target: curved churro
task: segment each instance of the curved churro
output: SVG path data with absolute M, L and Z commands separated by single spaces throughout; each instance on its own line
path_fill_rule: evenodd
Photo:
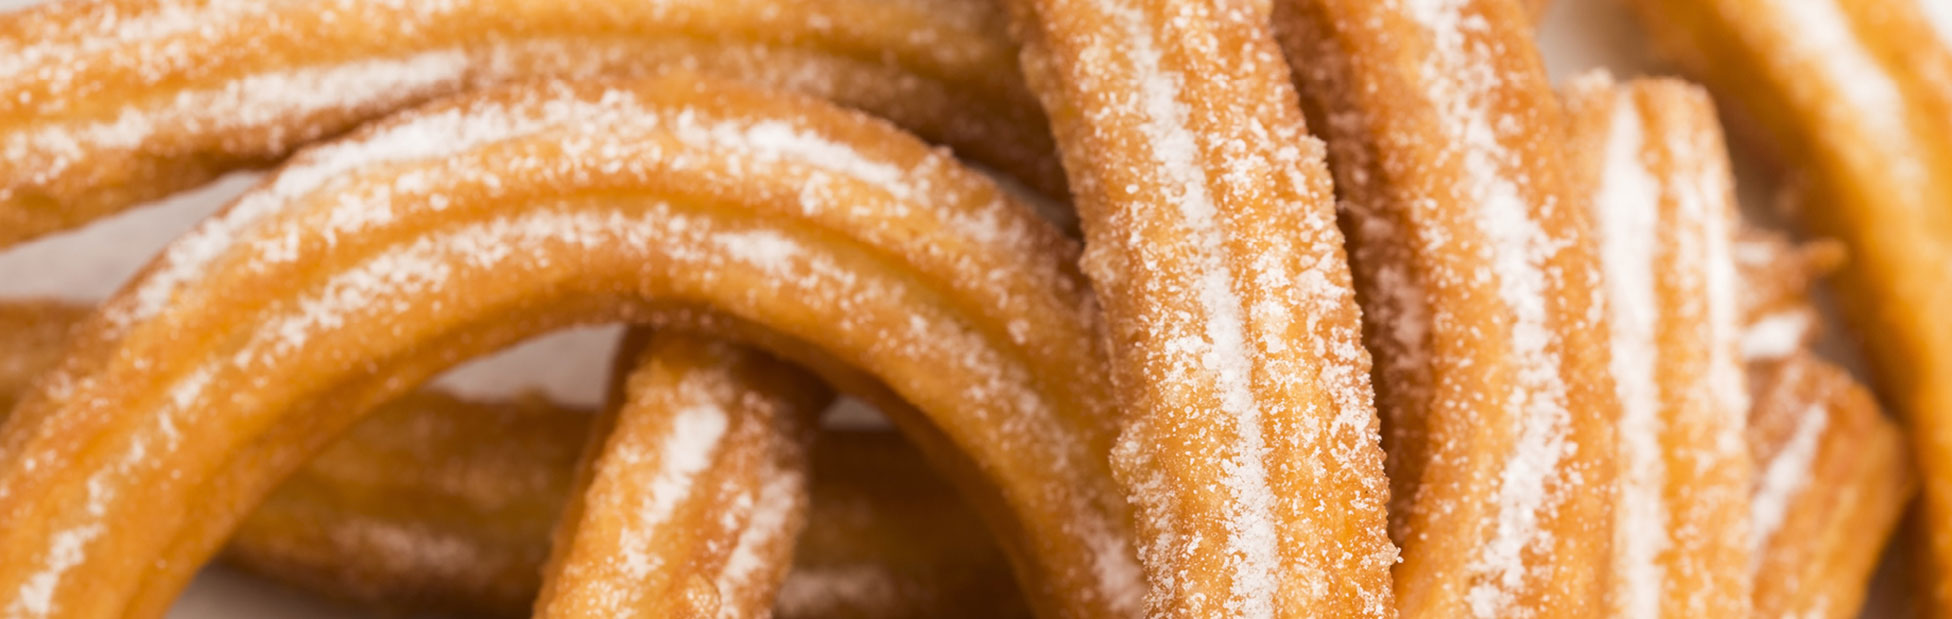
M 535 600 L 551 530 L 565 502 L 580 449 L 589 435 L 593 414 L 530 397 L 499 403 L 472 402 L 433 390 L 420 390 L 384 405 L 283 481 L 234 531 L 224 550 L 225 561 L 302 588 L 376 609 L 406 613 L 456 613 L 474 616 L 527 616 Z M 793 553 L 794 562 L 773 611 L 779 617 L 923 616 L 1027 617 L 1006 558 L 973 512 L 898 434 L 883 430 L 829 430 L 822 431 L 813 458 L 807 527 Z M 57 361 L 69 330 L 90 312 L 86 306 L 50 301 L 0 303 L 0 403 L 11 403 L 25 382 Z
M 1443 0 L 1415 3 L 1356 0 L 1287 0 L 1276 3 L 1275 23 L 1293 65 L 1303 101 L 1327 135 L 1376 370 L 1377 400 L 1388 426 L 1383 436 L 1393 485 L 1392 532 L 1404 550 L 1395 574 L 1399 610 L 1409 616 L 1576 615 L 1601 612 L 1612 526 L 1613 426 L 1620 410 L 1609 369 L 1595 245 L 1586 221 L 1586 198 L 1569 190 L 1561 115 L 1519 5 L 1513 0 Z
M 555 536 L 535 614 L 544 617 L 752 617 L 766 614 L 789 565 L 792 543 L 806 523 L 808 455 L 815 420 L 833 399 L 826 387 L 813 377 L 762 354 L 720 341 L 671 333 L 639 334 L 625 344 L 618 368 L 629 371 L 613 405 L 596 421 Z
M 1844 371 L 1800 350 L 1780 360 L 1756 363 L 1750 373 L 1755 402 L 1749 416 L 1748 439 L 1756 471 L 1752 514 L 1756 545 L 1750 569 L 1754 570 L 1754 617 L 1850 618 L 1858 616 L 1880 555 L 1914 493 L 1917 482 L 1900 431 L 1883 414 L 1869 393 Z
M 433 3 L 386 0 L 267 3 L 244 0 L 66 0 L 0 16 L 0 158 L 11 164 L 0 169 L 0 247 L 88 222 L 150 199 L 202 184 L 229 170 L 271 164 L 309 141 L 341 133 L 386 112 L 470 88 L 536 77 L 645 75 L 675 69 L 697 71 L 814 94 L 881 115 L 1057 196 L 1063 183 L 1038 111 L 1014 71 L 1013 50 L 994 5 L 966 0 L 848 0 L 812 3 L 764 0 L 621 3 L 599 0 L 536 3 L 490 0 Z
M 1868 348 L 1880 391 L 1906 421 L 1918 464 L 1925 477 L 1924 521 L 1930 523 L 1933 596 L 1940 608 L 1952 608 L 1952 507 L 1952 355 L 1952 245 L 1952 117 L 1952 56 L 1933 34 L 1914 0 L 1635 0 L 1656 46 L 1708 85 L 1746 124 L 1760 129 L 1793 170 L 1800 193 L 1800 215 L 1812 235 L 1834 238 L 1846 245 L 1850 258 L 1835 281 L 1842 306 Z
M 1613 371 L 1622 404 L 1619 432 L 1611 617 L 1747 616 L 1750 612 L 1749 494 L 1753 472 L 1743 434 L 1749 408 L 1741 355 L 1742 307 L 1734 251 L 1736 210 L 1727 154 L 1711 102 L 1697 87 L 1673 80 L 1638 80 L 1616 85 L 1604 72 L 1579 78 L 1567 92 L 1575 184 L 1590 194 L 1606 289 Z
M 309 152 L 168 251 L 137 283 L 109 303 L 57 370 L 44 377 L 0 434 L 0 590 L 12 593 L 0 606 L 22 615 L 156 614 L 249 506 L 340 428 L 444 366 L 551 327 L 615 317 L 731 335 L 824 370 L 842 386 L 904 399 L 916 409 L 899 423 L 941 433 L 930 456 L 951 470 L 1005 538 L 1033 606 L 1052 614 L 1111 615 L 1136 603 L 1136 574 L 1122 502 L 1106 468 L 1114 425 L 1088 293 L 1069 265 L 1071 244 L 977 173 L 884 125 L 816 102 L 679 76 L 624 84 L 533 84 L 438 104 Z
M 1153 616 L 1382 616 L 1392 609 L 1388 570 L 1397 557 L 1385 531 L 1387 494 L 1359 320 L 1319 142 L 1308 136 L 1278 49 L 1267 31 L 1265 4 L 1178 0 L 1136 4 L 1110 1 L 1014 0 L 1009 3 L 1024 45 L 1025 73 L 1052 121 L 1087 241 L 1084 265 L 1106 310 L 1115 384 L 1129 419 L 1114 460 L 1121 482 L 1140 514 L 1141 554 L 1152 589 L 1147 604 Z

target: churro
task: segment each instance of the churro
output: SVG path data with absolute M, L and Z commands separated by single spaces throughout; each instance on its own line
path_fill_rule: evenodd
M 1810 236 L 1834 238 L 1847 247 L 1849 258 L 1834 281 L 1843 312 L 1867 347 L 1877 388 L 1905 422 L 1924 483 L 1923 513 L 1930 539 L 1931 592 L 1938 608 L 1952 608 L 1952 320 L 1952 207 L 1952 78 L 1952 59 L 1913 0 L 1638 0 L 1634 2 L 1657 48 L 1711 88 L 1738 123 L 1766 138 L 1790 170 L 1800 218 Z
M 1712 104 L 1698 87 L 1674 80 L 1636 80 L 1619 85 L 1602 72 L 1579 77 L 1567 92 L 1575 184 L 1589 195 L 1605 283 L 1613 371 L 1621 402 L 1610 616 L 1625 617 L 1741 616 L 1750 614 L 1749 493 L 1753 474 L 1744 434 L 1749 408 L 1741 354 L 1743 310 L 1734 255 L 1736 209 L 1728 159 Z
M 1392 531 L 1404 554 L 1394 573 L 1400 613 L 1407 616 L 1571 616 L 1602 613 L 1613 520 L 1614 424 L 1621 410 L 1609 371 L 1601 281 L 1583 196 L 1569 189 L 1561 106 L 1550 88 L 1523 10 L 1515 0 L 1443 0 L 1415 3 L 1356 0 L 1285 0 L 1275 5 L 1275 21 L 1311 121 L 1325 130 L 1372 354 L 1392 488 Z
M 817 415 L 831 402 L 831 393 L 817 379 L 759 353 L 720 341 L 673 333 L 637 334 L 625 345 L 618 368 L 629 371 L 613 405 L 596 421 L 554 539 L 535 613 L 542 617 L 747 617 L 765 615 L 789 566 L 793 541 L 805 525 L 809 450 Z
M 222 554 L 226 562 L 310 591 L 385 612 L 527 617 L 536 597 L 551 530 L 569 493 L 575 464 L 594 415 L 531 396 L 493 403 L 466 400 L 425 388 L 386 404 L 281 483 L 234 531 Z M 931 616 L 1028 617 L 1005 557 L 974 513 L 898 434 L 889 430 L 822 430 L 814 456 L 807 527 L 793 552 L 793 564 L 773 610 L 776 617 Z M 26 381 L 56 361 L 71 326 L 89 314 L 86 306 L 50 301 L 0 303 L 0 403 L 11 403 Z
M 1760 617 L 1803 617 L 1844 619 L 1858 616 L 1880 555 L 1915 491 L 1916 479 L 1900 431 L 1883 414 L 1869 393 L 1844 371 L 1801 350 L 1780 360 L 1757 363 L 1750 373 L 1754 396 L 1747 435 L 1756 470 L 1752 514 L 1756 545 L 1750 568 L 1754 574 L 1754 616 Z
M 1111 344 L 1111 374 L 1128 421 L 1113 460 L 1121 483 L 1139 514 L 1140 553 L 1149 583 L 1148 610 L 1154 616 L 1384 616 L 1393 606 L 1388 570 L 1398 557 L 1386 534 L 1387 488 L 1360 324 L 1320 143 L 1309 136 L 1278 48 L 1268 31 L 1266 4 L 1179 0 L 1135 4 L 1111 1 L 1013 0 L 1008 3 L 1024 47 L 1024 73 L 1050 116 L 1086 241 L 1085 269 L 1104 308 Z
M 1062 179 L 1035 103 L 1021 83 L 1000 12 L 989 2 L 962 0 L 847 0 L 813 3 L 767 0 L 661 2 L 653 5 L 592 0 L 538 3 L 486 0 L 435 3 L 378 0 L 272 3 L 229 0 L 67 0 L 0 15 L 0 145 L 0 247 L 79 225 L 152 199 L 205 183 L 226 171 L 271 164 L 310 141 L 339 134 L 391 111 L 470 88 L 538 77 L 641 76 L 678 68 L 805 92 L 879 114 L 1054 195 L 1063 195 Z
M 0 416 L 12 409 L 19 394 L 23 392 L 35 377 L 59 359 L 70 329 L 88 311 L 85 307 L 53 301 L 29 301 L 0 304 Z
M 549 552 L 549 534 L 565 502 L 577 458 L 588 435 L 592 414 L 532 397 L 493 403 L 468 400 L 425 388 L 388 403 L 350 429 L 284 481 L 237 526 L 221 553 L 225 563 L 313 592 L 377 611 L 509 617 L 527 616 L 537 594 L 542 565 Z
M 1074 247 L 1058 231 L 979 174 L 882 123 L 816 101 L 684 76 L 642 82 L 521 85 L 434 104 L 302 153 L 276 175 L 168 250 L 138 281 L 110 302 L 0 432 L 0 581 L 6 612 L 30 616 L 157 615 L 225 534 L 273 484 L 362 414 L 450 364 L 555 326 L 617 318 L 733 337 L 819 369 L 839 386 L 912 404 L 891 410 L 899 426 L 941 433 L 922 443 L 1001 533 L 1032 606 L 1045 613 L 1100 616 L 1135 607 L 1139 586 L 1127 514 L 1106 465 L 1115 425 L 1090 296 L 1072 266 Z

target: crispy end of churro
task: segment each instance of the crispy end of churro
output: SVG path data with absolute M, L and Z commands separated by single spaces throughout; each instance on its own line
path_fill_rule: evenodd
M 213 179 L 226 171 L 272 164 L 308 142 L 339 134 L 389 112 L 472 88 L 537 78 L 645 76 L 677 69 L 805 92 L 881 115 L 1054 195 L 1063 195 L 1062 177 L 1034 101 L 1020 82 L 1001 14 L 989 3 L 963 0 L 840 1 L 807 3 L 768 0 L 663 2 L 654 6 L 594 0 L 540 3 L 483 0 L 437 3 L 337 0 L 324 4 L 207 2 L 194 0 L 104 0 L 49 3 L 0 16 L 0 153 L 9 164 L 0 170 L 0 247 L 72 227 Z
M 757 616 L 766 614 L 788 569 L 793 542 L 806 523 L 808 454 L 816 418 L 832 400 L 831 392 L 815 378 L 760 353 L 725 342 L 673 333 L 639 334 L 627 341 L 619 360 L 620 400 L 597 419 L 553 541 L 535 614 L 548 617 L 597 617 Z M 694 588 L 710 592 L 708 608 L 686 592 Z
M 1927 25 L 1920 3 L 1907 0 L 1821 0 L 1762 2 L 1742 0 L 1638 0 L 1634 3 L 1657 47 L 1713 90 L 1734 116 L 1755 125 L 1799 180 L 1798 213 L 1808 236 L 1837 239 L 1850 256 L 1833 283 L 1840 306 L 1866 347 L 1879 392 L 1905 422 L 1924 481 L 1924 520 L 1928 525 L 1931 594 L 1938 608 L 1952 608 L 1952 413 L 1952 292 L 1952 161 L 1952 63 L 1952 55 Z
M 1111 370 L 1128 423 L 1114 458 L 1119 480 L 1138 512 L 1150 612 L 1155 616 L 1269 615 L 1384 616 L 1393 606 L 1388 572 L 1397 555 L 1385 532 L 1387 489 L 1359 320 L 1320 144 L 1308 136 L 1279 49 L 1267 30 L 1266 4 L 1184 0 L 1153 2 L 1014 0 L 1008 3 L 1024 46 L 1025 73 L 1051 119 L 1087 240 L 1084 265 L 1106 314 L 1112 355 Z
M 969 501 L 993 519 L 1033 606 L 1055 614 L 1099 615 L 1124 607 L 1137 583 L 1128 517 L 1107 466 L 1115 422 L 1089 295 L 1073 266 L 1075 248 L 1057 230 L 983 176 L 886 124 L 817 101 L 686 76 L 645 81 L 525 84 L 435 104 L 308 151 L 174 247 L 100 313 L 0 431 L 0 587 L 30 593 L 10 602 L 22 615 L 158 613 L 251 506 L 333 437 L 373 408 L 454 363 L 562 325 L 621 319 L 730 336 L 830 371 L 839 384 L 900 397 L 905 426 L 939 432 L 932 458 L 965 466 Z
M 1614 433 L 1620 405 L 1610 376 L 1596 242 L 1588 228 L 1585 196 L 1571 188 L 1561 106 L 1549 85 L 1522 6 L 1514 0 L 1445 0 L 1412 4 L 1358 0 L 1285 0 L 1275 3 L 1275 24 L 1292 65 L 1304 106 L 1326 133 L 1370 349 L 1375 356 L 1377 394 L 1392 485 L 1392 534 L 1404 549 L 1394 573 L 1399 612 L 1413 616 L 1502 616 L 1523 610 L 1549 616 L 1601 613 L 1610 550 Z
M 1755 616 L 1848 618 L 1857 616 L 1879 557 L 1918 485 L 1900 431 L 1885 417 L 1868 392 L 1844 371 L 1802 351 L 1778 361 L 1755 364 L 1750 373 L 1754 401 L 1747 435 L 1757 474 L 1752 509 L 1757 545 L 1753 560 Z
M 1613 615 L 1625 617 L 1748 615 L 1750 610 L 1749 498 L 1752 474 L 1744 432 L 1749 404 L 1741 351 L 1743 316 L 1735 248 L 1736 212 L 1728 158 L 1711 102 L 1697 86 L 1673 80 L 1637 80 L 1618 85 L 1604 72 L 1580 77 L 1566 93 L 1577 179 L 1589 191 L 1606 287 L 1613 373 L 1622 404 L 1618 428 L 1619 469 L 1610 597 Z

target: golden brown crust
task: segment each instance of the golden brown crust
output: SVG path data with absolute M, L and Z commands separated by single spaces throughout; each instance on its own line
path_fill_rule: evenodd
M 377 610 L 402 613 L 457 613 L 472 616 L 528 616 L 539 589 L 542 562 L 594 415 L 529 396 L 496 403 L 470 401 L 432 390 L 419 390 L 387 404 L 351 429 L 285 481 L 241 523 L 224 548 L 224 561 L 303 589 Z M 799 539 L 773 615 L 801 619 L 868 616 L 1029 617 L 1007 559 L 973 511 L 897 433 L 883 430 L 823 430 L 814 453 L 807 528 Z M 0 369 L 0 402 L 11 402 L 27 381 L 56 362 L 69 330 L 90 311 L 83 305 L 51 301 L 0 303 Z
M 364 412 L 451 363 L 555 326 L 608 318 L 655 322 L 739 337 L 796 359 L 823 353 L 839 385 L 881 385 L 915 406 L 906 423 L 937 428 L 945 438 L 931 456 L 979 482 L 964 488 L 1004 535 L 1035 607 L 1092 616 L 1111 612 L 1132 588 L 1128 524 L 1105 464 L 1115 421 L 1102 378 L 1089 298 L 1072 267 L 1070 242 L 979 175 L 885 125 L 812 101 L 680 76 L 647 82 L 513 87 L 436 105 L 312 151 L 175 247 L 93 322 L 65 360 L 0 431 L 0 511 L 12 526 L 0 532 L 0 587 L 33 586 L 19 604 L 27 610 L 88 615 L 158 612 L 233 524 L 280 478 Z M 451 150 L 413 155 L 386 147 L 400 138 Z M 82 595 L 81 583 L 129 597 Z
M 1403 562 L 1394 569 L 1399 611 L 1408 616 L 1497 616 L 1523 609 L 1543 617 L 1600 612 L 1612 527 L 1613 426 L 1619 407 L 1609 370 L 1594 240 L 1586 226 L 1585 197 L 1569 189 L 1563 119 L 1519 4 L 1513 0 L 1453 0 L 1409 4 L 1360 0 L 1286 0 L 1275 3 L 1275 22 L 1312 121 L 1326 132 L 1370 349 L 1375 354 L 1377 395 L 1392 483 L 1392 532 L 1403 548 Z
M 1104 307 L 1112 353 L 1110 370 L 1128 423 L 1114 458 L 1121 483 L 1137 511 L 1152 616 L 1384 616 L 1392 611 L 1388 571 L 1397 555 L 1385 532 L 1387 492 L 1360 324 L 1319 141 L 1309 138 L 1278 48 L 1268 33 L 1266 3 L 1193 0 L 1154 2 L 1015 0 L 1008 3 L 1024 48 L 1025 73 L 1052 122 L 1087 242 L 1084 266 Z
M 72 326 L 89 312 L 85 306 L 50 300 L 42 301 L 23 301 L 0 304 L 0 415 L 12 410 L 16 400 L 36 376 L 57 361 Z
M 1635 4 L 1657 47 L 1709 86 L 1733 115 L 1757 127 L 1799 180 L 1798 212 L 1810 235 L 1838 239 L 1850 257 L 1834 281 L 1842 307 L 1869 351 L 1879 391 L 1908 424 L 1918 465 L 1925 477 L 1925 521 L 1930 523 L 1931 594 L 1942 608 L 1952 599 L 1952 527 L 1937 525 L 1952 521 L 1952 440 L 1952 379 L 1952 286 L 1952 196 L 1952 119 L 1952 55 L 1930 30 L 1918 4 L 1907 0 L 1764 2 L 1756 0 L 1637 0 Z
M 1064 188 L 1042 120 L 1016 72 L 1012 47 L 993 4 L 966 0 L 850 0 L 810 3 L 767 0 L 665 2 L 648 5 L 592 0 L 539 3 L 475 0 L 439 4 L 361 0 L 290 4 L 159 0 L 73 0 L 0 15 L 0 143 L 10 165 L 0 171 L 0 247 L 82 224 L 143 202 L 204 183 L 229 170 L 272 164 L 308 142 L 338 134 L 395 110 L 472 88 L 541 77 L 629 77 L 684 70 L 804 92 L 879 114 L 1057 197 Z
M 1609 600 L 1614 617 L 1750 615 L 1749 495 L 1753 473 L 1743 435 L 1749 405 L 1741 355 L 1743 304 L 1735 255 L 1736 210 L 1727 154 L 1711 102 L 1698 87 L 1674 80 L 1636 80 L 1618 84 L 1602 72 L 1576 79 L 1567 94 L 1575 185 L 1590 195 L 1606 288 L 1613 371 L 1621 398 L 1615 528 Z
M 1757 472 L 1756 491 L 1755 617 L 1857 617 L 1880 556 L 1917 488 L 1917 480 L 1899 429 L 1884 415 L 1867 390 L 1843 370 L 1802 351 L 1784 359 L 1756 364 L 1749 373 L 1755 400 L 1749 416 L 1748 440 Z
M 627 339 L 617 365 L 622 383 L 617 401 L 596 419 L 551 545 L 551 558 L 543 568 L 543 586 L 534 606 L 538 617 L 744 617 L 765 615 L 787 573 L 794 541 L 806 523 L 809 449 L 817 416 L 832 400 L 831 392 L 814 377 L 760 353 L 721 341 L 673 333 L 639 334 Z M 692 589 L 711 593 L 706 604 L 688 594 Z

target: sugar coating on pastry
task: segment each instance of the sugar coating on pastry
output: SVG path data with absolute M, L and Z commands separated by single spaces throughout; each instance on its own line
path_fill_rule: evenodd
M 894 141 L 878 150 L 860 148 L 863 139 L 893 134 L 884 125 L 836 121 L 834 114 L 747 119 L 712 107 L 720 102 L 781 111 L 794 106 L 702 97 L 697 107 L 668 101 L 701 92 L 679 78 L 672 93 L 546 83 L 437 106 L 419 118 L 384 125 L 312 154 L 176 246 L 146 283 L 110 306 L 109 334 L 139 347 L 156 343 L 166 323 L 215 319 L 194 311 L 160 312 L 158 302 L 223 305 L 224 290 L 305 287 L 301 293 L 262 308 L 229 349 L 230 366 L 183 368 L 161 387 L 171 401 L 126 435 L 124 464 L 165 467 L 174 442 L 182 415 L 220 404 L 237 372 L 270 369 L 344 341 L 355 328 L 397 332 L 407 325 L 375 312 L 473 302 L 460 291 L 499 272 L 550 273 L 575 266 L 553 262 L 542 248 L 567 248 L 572 256 L 598 256 L 611 251 L 652 252 L 671 262 L 657 266 L 703 280 L 757 274 L 769 288 L 726 299 L 734 312 L 799 297 L 830 310 L 898 304 L 917 308 L 894 336 L 859 354 L 968 368 L 957 397 L 975 405 L 968 418 L 1002 422 L 945 427 L 972 445 L 1038 459 L 1037 476 L 1075 476 L 1075 484 L 1012 497 L 1052 514 L 1077 510 L 1078 517 L 1049 522 L 1038 549 L 1068 545 L 1078 559 L 1050 574 L 1079 584 L 1060 594 L 1073 603 L 1117 605 L 1138 587 L 1123 523 L 1099 460 L 1082 452 L 1108 448 L 1113 419 L 1087 414 L 1106 405 L 1088 384 L 1050 384 L 1030 366 L 1055 363 L 1076 368 L 1092 368 L 1091 301 L 1065 261 L 1050 259 L 1070 251 L 1063 236 L 945 154 Z M 733 193 L 747 170 L 793 175 L 801 182 L 797 194 L 781 199 L 815 227 L 833 227 L 941 277 L 984 323 L 972 326 L 900 279 L 857 272 L 859 259 L 813 246 L 807 232 L 791 234 L 701 214 L 684 204 L 650 203 L 634 215 L 580 207 L 573 198 L 548 198 L 519 212 L 468 221 L 495 198 L 604 179 L 625 185 L 661 174 L 684 174 Z M 74 523 L 56 534 L 33 581 L 52 589 L 103 527 L 92 519 L 113 496 L 104 496 L 55 518 Z M 110 386 L 63 372 L 45 390 L 49 405 Z M 111 488 L 157 472 L 119 465 L 90 468 L 88 487 Z M 343 263 L 313 284 L 286 283 L 279 275 L 329 258 Z M 454 208 L 462 219 L 404 238 L 380 242 L 385 233 L 445 217 Z M 834 327 L 855 334 L 874 327 L 871 310 Z M 391 142 L 472 146 L 468 151 L 436 147 L 403 152 L 382 147 Z M 863 157 L 848 157 L 838 139 L 851 136 Z M 469 165 L 475 156 L 492 156 L 493 166 Z M 1019 350 L 1031 365 L 1011 361 L 1007 349 Z M 448 204 L 448 195 L 491 201 Z M 955 240 L 945 247 L 917 229 Z M 357 173 L 333 174 L 358 160 Z
M 1828 412 L 1822 403 L 1813 403 L 1798 416 L 1792 433 L 1758 473 L 1758 479 L 1751 505 L 1751 519 L 1754 528 L 1752 539 L 1758 549 L 1752 569 L 1759 568 L 1764 555 L 1759 549 L 1767 545 L 1782 525 L 1791 502 L 1810 482 L 1813 466 L 1828 420 Z
M 1518 438 L 1498 477 L 1493 532 L 1471 568 L 1483 575 L 1466 595 L 1476 616 L 1494 616 L 1511 611 L 1511 593 L 1531 577 L 1524 554 L 1546 533 L 1538 527 L 1537 514 L 1555 501 L 1551 482 L 1572 448 L 1565 431 L 1572 422 L 1565 385 L 1554 369 L 1562 365 L 1545 304 L 1550 290 L 1547 257 L 1563 239 L 1545 229 L 1533 213 L 1569 205 L 1527 203 L 1518 185 L 1528 182 L 1525 176 L 1511 174 L 1492 95 L 1500 90 L 1507 69 L 1491 50 L 1472 42 L 1468 33 L 1486 28 L 1486 15 L 1465 12 L 1470 3 L 1463 0 L 1409 2 L 1409 13 L 1424 26 L 1430 45 L 1419 70 L 1434 78 L 1431 99 L 1441 107 L 1440 139 L 1454 143 L 1464 171 L 1456 196 L 1476 211 L 1470 217 L 1475 233 L 1483 235 L 1484 262 L 1476 273 L 1434 273 L 1434 279 L 1495 278 L 1497 296 L 1508 309 L 1512 324 L 1508 351 L 1520 368 L 1511 392 L 1485 395 L 1500 398 L 1519 414 L 1514 421 Z M 1384 293 L 1395 298 L 1424 295 L 1414 290 L 1395 290 Z M 1411 348 L 1404 363 L 1419 364 L 1420 353 Z M 1430 241 L 1441 245 L 1449 239 L 1435 238 Z M 1425 329 L 1407 324 L 1399 329 Z M 1577 486 L 1577 477 L 1565 481 Z
M 1622 467 L 1617 479 L 1623 500 L 1616 504 L 1615 569 L 1625 584 L 1616 610 L 1629 617 L 1657 617 L 1661 598 L 1661 575 L 1655 558 L 1667 549 L 1667 517 L 1662 488 L 1665 475 L 1660 442 L 1661 391 L 1656 374 L 1657 351 L 1656 332 L 1662 311 L 1655 293 L 1655 259 L 1661 235 L 1660 180 L 1652 175 L 1641 161 L 1645 143 L 1640 111 L 1630 102 L 1614 102 L 1604 156 L 1606 164 L 1593 201 L 1607 283 L 1612 347 L 1612 370 L 1623 400 L 1618 430 Z
M 617 616 L 704 613 L 724 617 L 751 616 L 772 607 L 773 594 L 786 576 L 793 541 L 806 521 L 808 452 L 814 420 L 832 398 L 811 376 L 759 353 L 716 340 L 663 331 L 647 335 L 623 369 L 629 371 L 620 401 L 598 424 L 608 431 L 585 457 L 587 471 L 570 490 L 572 505 L 559 525 L 537 610 L 539 616 Z M 717 609 L 688 608 L 685 592 L 698 581 L 710 586 Z
M 1613 372 L 1621 402 L 1613 557 L 1613 613 L 1628 617 L 1741 613 L 1749 608 L 1746 572 L 1750 460 L 1743 435 L 1749 409 L 1740 350 L 1742 309 L 1733 245 L 1735 212 L 1732 183 L 1717 124 L 1705 93 L 1676 81 L 1641 80 L 1618 86 L 1604 73 L 1579 78 L 1571 88 L 1573 144 L 1600 150 L 1592 207 L 1605 277 Z
M 1952 46 L 1952 4 L 1941 0 L 1916 0 L 1942 45 Z
M 1822 79 L 1831 83 L 1834 88 L 1825 91 L 1828 95 L 1843 99 L 1846 103 L 1832 107 L 1838 115 L 1851 110 L 1888 110 L 1902 107 L 1904 98 L 1898 85 L 1866 48 L 1858 43 L 1850 20 L 1837 0 L 1807 0 L 1795 2 L 1773 2 L 1769 9 L 1780 13 L 1788 34 L 1781 39 L 1793 46 L 1780 51 L 1782 61 L 1817 70 Z M 1879 132 L 1902 132 L 1903 116 L 1866 114 L 1850 119 Z
M 1083 266 L 1105 308 L 1115 386 L 1129 418 L 1113 461 L 1121 483 L 1138 512 L 1148 591 L 1146 612 L 1164 615 L 1387 614 L 1391 605 L 1387 571 L 1396 556 L 1383 527 L 1386 492 L 1359 326 L 1319 143 L 1307 136 L 1277 47 L 1267 31 L 1267 6 L 1191 0 L 1140 6 L 1126 2 L 1021 0 L 1010 4 L 1024 48 L 1026 73 L 1050 113 L 1087 238 Z
M 524 79 L 698 72 L 822 95 L 843 105 L 867 109 L 1014 175 L 1042 191 L 1060 190 L 1041 121 L 1010 65 L 1011 48 L 994 7 L 956 0 L 797 4 L 775 0 L 717 3 L 676 1 L 647 6 L 585 1 L 541 5 L 385 0 L 327 0 L 313 4 L 104 0 L 47 5 L 0 18 L 0 90 L 15 94 L 0 102 L 0 152 L 17 164 L 0 178 L 0 245 L 83 224 L 154 197 L 205 182 L 228 170 L 271 163 L 300 145 L 344 131 L 388 111 L 467 89 Z

